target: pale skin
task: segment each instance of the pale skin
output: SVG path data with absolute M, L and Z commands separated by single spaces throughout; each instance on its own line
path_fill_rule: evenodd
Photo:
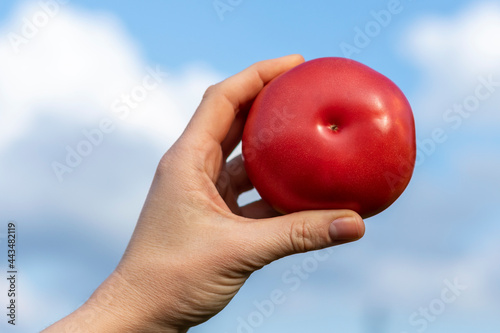
M 189 328 L 204 322 L 222 310 L 239 290 L 251 273 L 276 260 L 292 254 L 316 250 L 357 240 L 365 234 L 364 222 L 357 213 L 347 210 L 305 211 L 281 216 L 262 200 L 240 207 L 237 202 L 239 194 L 254 188 L 246 175 L 240 155 L 228 163 L 227 158 L 240 141 L 247 113 L 254 98 L 269 81 L 304 61 L 301 55 L 292 55 L 259 62 L 220 83 L 208 88 L 199 107 L 182 135 L 161 159 L 133 235 L 123 257 L 115 270 L 79 309 L 46 329 L 42 332 L 187 332 Z

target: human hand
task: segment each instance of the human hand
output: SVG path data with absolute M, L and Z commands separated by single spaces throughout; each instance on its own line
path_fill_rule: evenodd
M 73 320 L 87 316 L 84 326 L 87 332 L 186 332 L 189 328 L 205 321 L 223 309 L 237 292 L 252 272 L 275 260 L 291 254 L 315 250 L 356 240 L 364 235 L 364 223 L 357 213 L 347 210 L 325 211 L 307 211 L 281 216 L 262 200 L 240 207 L 237 202 L 238 195 L 253 188 L 243 168 L 241 155 L 226 164 L 227 158 L 240 141 L 248 110 L 257 94 L 272 79 L 304 61 L 301 56 L 294 55 L 276 59 L 259 62 L 207 90 L 199 107 L 182 135 L 161 160 L 129 246 L 117 268 L 81 309 L 75 312 Z M 62 321 L 69 325 L 72 319 L 66 319 Z

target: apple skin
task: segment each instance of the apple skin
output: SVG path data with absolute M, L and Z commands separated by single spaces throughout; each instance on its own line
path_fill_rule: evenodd
M 372 69 L 356 61 L 343 58 L 328 57 L 308 61 L 284 73 L 267 84 L 258 95 L 249 112 L 242 138 L 242 153 L 246 172 L 250 180 L 262 198 L 281 214 L 305 210 L 348 209 L 356 211 L 364 218 L 377 214 L 387 208 L 403 193 L 411 178 L 415 164 L 416 152 L 415 126 L 411 106 L 402 92 L 391 80 Z

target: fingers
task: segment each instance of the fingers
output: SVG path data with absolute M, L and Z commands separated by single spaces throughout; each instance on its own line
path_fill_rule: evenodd
M 248 229 L 254 241 L 249 243 L 253 244 L 251 249 L 252 253 L 247 255 L 259 256 L 262 266 L 273 261 L 288 255 L 310 251 L 354 241 L 359 239 L 364 235 L 365 229 L 364 222 L 358 214 L 352 211 L 346 210 L 337 210 L 335 211 L 306 211 L 258 221 L 249 224 Z
M 221 144 L 223 155 L 223 160 L 225 161 L 239 143 L 241 141 L 244 128 L 250 107 L 250 105 L 239 111 L 236 115 L 232 125 L 231 126 L 226 137 Z
M 247 175 L 241 155 L 239 155 L 227 163 L 221 172 L 219 178 L 217 182 L 217 187 L 221 189 L 221 190 L 231 185 L 234 194 L 239 195 L 247 191 L 251 190 L 253 186 Z
M 226 164 L 216 184 L 219 192 L 226 202 L 232 211 L 236 214 L 244 217 L 256 219 L 273 217 L 281 215 L 263 200 L 256 201 L 241 207 L 238 206 L 237 199 L 239 195 L 252 189 L 253 186 L 246 173 L 241 154 Z
M 219 144 L 223 142 L 226 138 L 237 113 L 251 102 L 265 85 L 275 77 L 301 63 L 305 60 L 299 55 L 291 55 L 283 57 L 259 62 L 251 66 L 239 73 L 209 88 L 206 92 L 201 103 L 190 122 L 185 133 L 187 135 L 192 133 L 198 137 L 214 139 Z M 231 133 L 232 138 L 226 140 L 225 148 L 228 150 L 234 145 L 234 141 L 238 140 L 243 126 L 239 124 L 236 130 Z

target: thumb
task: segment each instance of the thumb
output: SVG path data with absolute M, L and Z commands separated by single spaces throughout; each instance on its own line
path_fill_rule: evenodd
M 253 242 L 254 250 L 263 262 L 264 265 L 281 258 L 293 254 L 316 250 L 349 242 L 357 240 L 364 236 L 365 226 L 361 217 L 355 212 L 348 210 L 335 210 L 333 211 L 305 211 L 264 220 L 260 220 L 252 226 L 253 233 L 252 237 L 259 240 Z

